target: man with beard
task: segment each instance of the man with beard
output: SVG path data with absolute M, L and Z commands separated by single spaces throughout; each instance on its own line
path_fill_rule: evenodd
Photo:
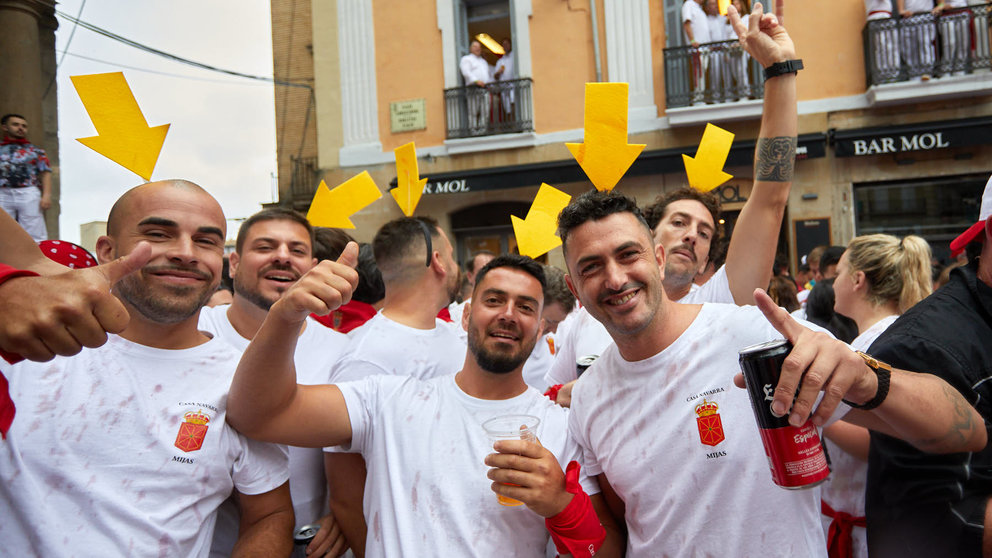
M 233 302 L 229 305 L 201 309 L 199 327 L 243 352 L 260 327 L 273 303 L 297 280 L 318 263 L 313 254 L 313 231 L 308 221 L 296 212 L 282 208 L 265 209 L 249 217 L 239 229 L 234 252 L 230 254 L 230 270 L 234 287 Z M 290 487 L 297 527 L 320 523 L 322 527 L 310 545 L 316 555 L 321 556 L 328 551 L 337 556 L 345 542 L 327 508 L 326 488 L 327 484 L 324 474 L 323 453 L 320 449 L 289 447 Z M 294 359 L 300 374 L 299 382 L 306 384 L 323 384 L 329 381 L 330 368 L 347 347 L 347 337 L 323 326 L 311 318 L 301 325 Z M 232 496 L 220 509 L 211 553 L 217 556 L 229 556 L 238 532 L 238 517 L 237 496 Z
M 10 390 L 19 414 L 0 449 L 0 537 L 10 555 L 27 556 L 42 551 L 48 556 L 95 555 L 130 556 L 208 556 L 217 507 L 236 489 L 241 495 L 241 528 L 234 555 L 286 555 L 291 547 L 292 514 L 286 457 L 282 448 L 246 439 L 228 426 L 225 415 L 228 390 L 239 354 L 228 345 L 197 330 L 198 312 L 219 282 L 226 226 L 221 206 L 199 186 L 182 180 L 149 183 L 127 191 L 110 210 L 107 235 L 97 240 L 96 252 L 101 264 L 150 247 L 151 257 L 141 269 L 117 282 L 113 289 L 131 317 L 125 329 L 98 349 L 85 349 L 74 358 L 59 357 L 47 364 L 23 363 L 9 367 Z M 55 537 L 49 527 L 58 526 Z
M 663 278 L 668 299 L 682 303 L 720 302 L 741 305 L 751 304 L 754 288 L 766 288 L 771 278 L 782 220 L 793 180 L 797 139 L 797 105 L 796 72 L 775 75 L 764 83 L 764 108 L 754 154 L 754 180 L 752 190 L 738 218 L 727 250 L 726 261 L 704 285 L 694 285 L 697 275 L 705 269 L 719 235 L 720 204 L 717 195 L 686 187 L 665 193 L 644 209 L 645 218 L 653 233 L 655 244 L 663 246 L 667 255 Z M 562 343 L 554 364 L 546 377 L 548 385 L 567 384 L 577 378 L 576 359 L 588 355 L 601 355 L 611 342 L 609 334 L 585 309 L 580 309 Z M 741 26 L 738 31 L 743 49 L 764 67 L 793 60 L 796 56 L 794 45 L 784 27 L 778 24 L 776 15 L 759 11 L 760 3 L 755 3 L 755 11 L 747 20 L 753 24 L 755 38 L 745 41 L 749 28 Z M 565 404 L 570 390 L 568 386 L 558 393 L 559 402 Z M 767 28 L 775 31 L 775 41 L 767 34 Z M 774 18 L 774 28 L 767 27 Z
M 571 468 L 575 478 L 568 486 L 560 465 L 574 460 L 576 447 L 565 434 L 567 414 L 524 383 L 521 370 L 539 335 L 543 300 L 543 270 L 535 261 L 519 256 L 500 256 L 480 270 L 472 299 L 462 320 L 469 333 L 469 348 L 459 372 L 423 380 L 409 375 L 379 375 L 359 381 L 323 386 L 297 385 L 292 354 L 297 336 L 290 334 L 313 309 L 333 307 L 347 299 L 356 280 L 354 272 L 339 264 L 332 275 L 313 271 L 294 285 L 272 308 L 267 319 L 247 349 L 232 386 L 230 404 L 235 427 L 248 435 L 262 440 L 306 446 L 344 445 L 348 450 L 361 452 L 369 464 L 365 516 L 370 526 L 365 551 L 374 556 L 545 556 L 548 533 L 542 518 L 550 518 L 552 526 L 573 501 L 586 501 L 579 483 L 592 493 L 599 490 Z M 538 444 L 520 441 L 499 441 L 496 454 L 481 425 L 492 417 L 521 414 L 539 417 Z M 605 536 L 593 509 L 605 510 L 597 493 L 585 508 L 595 525 L 590 544 L 595 551 Z M 503 509 L 492 491 L 523 501 L 531 511 Z M 608 555 L 617 548 L 604 546 L 597 555 Z M 342 256 L 343 261 L 354 260 L 353 249 Z
M 452 302 L 458 290 L 458 269 L 448 237 L 433 219 L 404 217 L 386 223 L 377 231 L 371 246 L 385 286 L 384 306 L 374 317 L 352 332 L 348 352 L 334 365 L 329 382 L 340 382 L 384 374 L 426 379 L 455 372 L 461 365 L 465 347 L 455 328 L 459 324 L 448 324 L 436 318 L 438 312 Z M 362 556 L 367 526 L 362 514 L 363 489 L 365 485 L 366 465 L 361 455 L 328 448 L 325 457 L 325 469 L 329 484 L 331 508 L 356 556 Z

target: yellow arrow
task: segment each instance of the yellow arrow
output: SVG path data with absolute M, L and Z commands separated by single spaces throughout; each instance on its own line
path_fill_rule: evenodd
M 585 88 L 584 133 L 584 143 L 567 143 L 566 145 L 589 179 L 599 191 L 608 191 L 613 189 L 643 149 L 645 144 L 627 144 L 628 127 L 628 83 L 586 83 Z
M 391 190 L 390 193 L 406 216 L 411 218 L 422 195 L 427 178 L 420 179 L 418 163 L 416 157 L 416 150 L 414 142 L 411 142 L 394 149 L 397 172 L 397 187 Z
M 511 215 L 511 220 L 520 254 L 531 257 L 536 258 L 562 244 L 556 233 L 558 213 L 569 203 L 571 196 L 543 182 L 524 220 Z
M 140 176 L 146 180 L 150 180 L 170 124 L 149 127 L 122 72 L 71 76 L 73 84 L 97 132 L 97 136 L 78 138 L 79 142 Z
M 320 183 L 312 201 L 306 217 L 313 226 L 356 229 L 350 217 L 382 196 L 381 192 L 367 171 L 364 171 L 330 190 L 324 181 Z
M 710 191 L 734 177 L 722 170 L 727 158 L 735 134 L 708 123 L 697 150 L 695 158 L 682 154 L 689 183 L 693 188 L 705 192 Z

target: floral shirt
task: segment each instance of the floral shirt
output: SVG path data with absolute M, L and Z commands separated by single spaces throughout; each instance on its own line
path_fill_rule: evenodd
M 40 187 L 38 174 L 52 170 L 44 150 L 29 143 L 6 143 L 0 146 L 0 187 L 22 188 L 27 187 Z

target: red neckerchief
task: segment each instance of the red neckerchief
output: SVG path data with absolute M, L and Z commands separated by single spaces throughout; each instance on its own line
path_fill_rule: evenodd
M 0 145 L 17 144 L 31 144 L 26 138 L 18 138 L 4 137 Z
M 854 527 L 866 527 L 866 518 L 853 516 L 845 512 L 833 510 L 827 502 L 821 500 L 821 514 L 833 518 L 828 530 L 827 542 L 829 558 L 849 558 L 854 555 L 852 533 Z

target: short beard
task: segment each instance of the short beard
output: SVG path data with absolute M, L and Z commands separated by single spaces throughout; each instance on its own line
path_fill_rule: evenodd
M 495 374 L 507 374 L 524 364 L 529 357 L 536 343 L 532 343 L 528 349 L 525 345 L 519 355 L 491 352 L 484 348 L 479 338 L 479 334 L 476 329 L 472 327 L 470 322 L 468 333 L 468 349 L 480 367 L 487 372 Z
M 697 272 L 681 271 L 675 270 L 673 266 L 666 265 L 665 269 L 665 273 L 663 281 L 663 286 L 666 291 L 679 290 L 683 289 L 687 286 L 691 285 L 695 279 Z
M 120 280 L 114 288 L 120 298 L 132 306 L 142 315 L 154 323 L 163 324 L 174 324 L 182 322 L 194 316 L 206 304 L 215 289 L 206 289 L 198 299 L 192 300 L 187 304 L 168 304 L 168 302 L 149 293 L 138 277 L 143 272 L 139 271 Z
M 243 298 L 266 312 L 270 310 L 275 301 L 269 299 L 262 295 L 259 291 L 246 288 L 238 278 L 234 276 L 233 281 L 233 292 L 238 296 Z

